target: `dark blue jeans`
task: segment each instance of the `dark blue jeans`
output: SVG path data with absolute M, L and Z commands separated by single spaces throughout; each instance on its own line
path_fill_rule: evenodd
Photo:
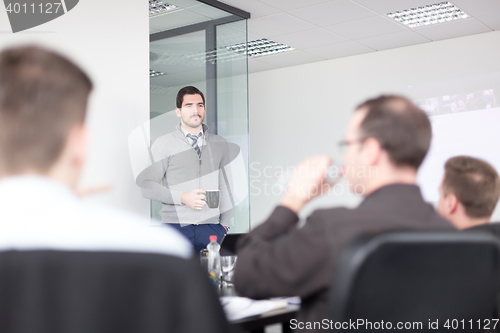
M 213 235 L 217 236 L 217 242 L 220 243 L 223 237 L 226 233 L 225 228 L 220 224 L 210 224 L 190 225 L 172 224 L 168 224 L 173 227 L 179 231 L 192 243 L 197 254 L 199 254 L 199 251 L 205 248 L 210 241 L 209 238 L 212 234 Z

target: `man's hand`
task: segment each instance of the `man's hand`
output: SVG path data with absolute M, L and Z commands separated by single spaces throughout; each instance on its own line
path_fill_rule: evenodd
M 205 191 L 201 189 L 196 189 L 189 192 L 182 193 L 181 202 L 191 208 L 196 210 L 200 210 L 206 205 L 206 201 L 204 201 L 205 197 Z
M 228 232 L 228 228 L 225 226 L 223 226 L 226 231 L 226 234 Z
M 294 171 L 294 172 L 289 181 L 285 194 L 280 202 L 281 205 L 286 207 L 297 213 L 299 212 L 306 203 L 316 197 L 321 195 L 329 190 L 332 184 L 326 182 L 326 177 L 327 169 L 332 163 L 331 158 L 325 155 L 318 155 L 307 159 L 298 164 Z

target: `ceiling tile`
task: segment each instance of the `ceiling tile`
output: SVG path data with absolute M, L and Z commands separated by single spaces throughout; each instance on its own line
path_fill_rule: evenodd
M 363 45 L 353 41 L 346 42 L 329 45 L 323 46 L 307 49 L 305 51 L 322 57 L 328 59 L 338 58 L 360 54 L 365 53 L 371 52 L 375 51 L 375 50 Z
M 248 69 L 249 73 L 253 73 L 263 71 L 275 69 L 280 67 L 276 66 L 259 61 L 255 59 L 249 58 L 248 61 Z
M 314 55 L 298 50 L 293 51 L 285 52 L 273 55 L 258 58 L 259 61 L 279 67 L 286 67 L 319 61 L 324 60 L 324 58 Z
M 283 11 L 287 11 L 305 7 L 318 4 L 328 2 L 333 0 L 306 0 L 308 1 L 300 0 L 259 0 L 262 2 L 266 3 Z
M 239 9 L 246 11 L 250 13 L 252 19 L 273 14 L 276 14 L 281 12 L 280 10 L 274 7 L 256 0 L 224 0 L 220 1 L 223 2 Z
M 415 32 L 428 38 L 432 40 L 440 40 L 452 38 L 480 33 L 487 32 L 491 31 L 491 29 L 475 19 L 469 18 L 471 19 L 460 20 L 433 25 L 431 26 L 421 27 L 413 29 Z
M 494 13 L 496 14 L 492 14 L 479 17 L 476 19 L 478 20 L 485 24 L 489 27 L 495 30 L 500 30 L 500 13 Z
M 230 16 L 231 14 L 222 10 L 216 8 L 205 4 L 201 4 L 199 5 L 190 7 L 186 10 L 192 11 L 193 12 L 210 18 L 213 19 L 224 18 L 222 17 Z
M 248 22 L 248 32 L 263 36 L 268 38 L 273 36 L 296 32 L 311 29 L 316 27 L 311 24 L 286 13 L 282 13 L 254 19 L 250 19 Z
M 500 1 L 496 0 L 453 0 L 452 3 L 459 7 L 467 13 L 473 16 L 481 16 L 496 13 L 500 13 Z
M 407 28 L 382 16 L 376 16 L 368 18 L 325 27 L 327 29 L 350 39 L 356 39 L 396 32 L 406 30 Z
M 263 38 L 262 36 L 248 32 L 247 33 L 247 41 L 252 41 L 257 40 Z
M 210 19 L 205 16 L 192 12 L 188 10 L 181 10 L 161 15 L 150 18 L 149 23 L 150 27 L 158 30 L 162 31 L 193 24 L 210 20 Z
M 316 28 L 318 29 L 314 29 L 278 36 L 272 39 L 277 42 L 283 43 L 297 49 L 301 49 L 310 48 L 318 46 L 327 45 L 340 42 L 347 41 L 347 39 L 336 34 L 321 28 Z
M 302 9 L 291 11 L 289 13 L 295 16 L 317 25 L 320 26 L 327 26 L 340 23 L 377 15 L 375 13 L 359 5 L 348 0 L 338 0 L 314 6 L 306 7 Z
M 430 40 L 414 32 L 408 30 L 394 33 L 370 37 L 356 40 L 360 43 L 376 50 L 382 50 L 395 48 L 400 47 L 428 42 L 430 42 Z
M 264 38 L 263 36 L 258 35 L 251 33 L 247 33 L 247 40 L 249 41 L 253 41 Z
M 407 9 L 415 7 L 424 6 L 429 4 L 438 3 L 442 0 L 375 0 L 352 0 L 357 3 L 377 12 L 382 15 L 396 11 Z M 473 1 L 469 0 L 467 1 Z

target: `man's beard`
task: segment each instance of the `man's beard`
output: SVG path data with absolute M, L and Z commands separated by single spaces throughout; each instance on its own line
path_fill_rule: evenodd
M 203 118 L 198 115 L 196 115 L 197 118 L 200 119 L 200 123 L 193 123 L 190 121 L 194 121 L 195 116 L 193 116 L 189 117 L 185 123 L 187 125 L 192 128 L 196 128 L 200 126 L 203 121 Z

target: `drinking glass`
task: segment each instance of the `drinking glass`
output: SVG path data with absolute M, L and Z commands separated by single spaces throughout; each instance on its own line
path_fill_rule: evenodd
M 228 284 L 232 284 L 233 282 L 232 281 L 234 273 L 234 268 L 237 260 L 237 256 L 222 256 L 221 259 L 222 281 L 223 285 L 227 286 Z

